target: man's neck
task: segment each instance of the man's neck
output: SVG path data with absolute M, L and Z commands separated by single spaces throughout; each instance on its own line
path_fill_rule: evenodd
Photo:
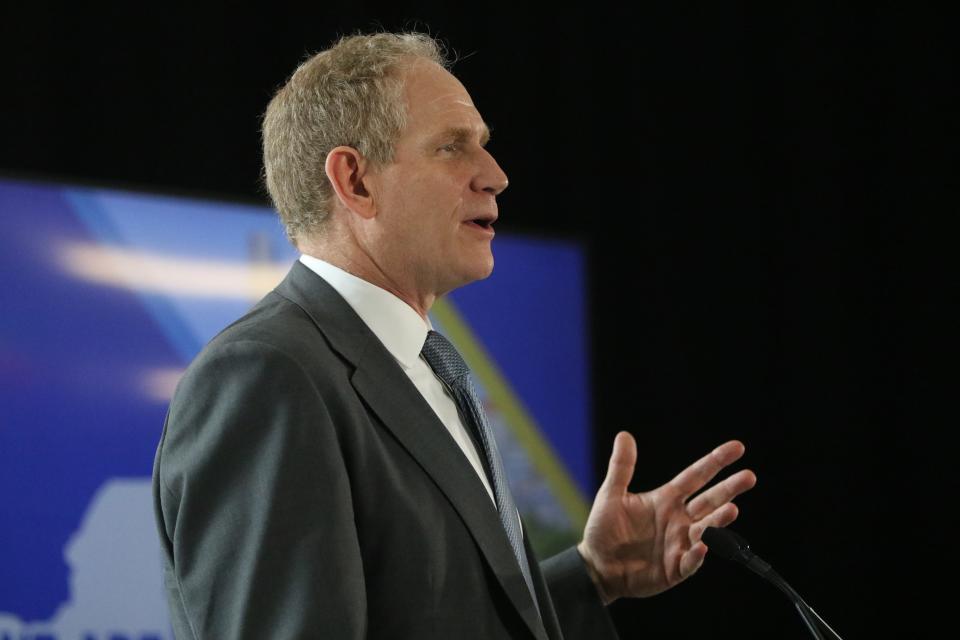
M 389 292 L 412 308 L 425 320 L 436 298 L 434 294 L 420 295 L 413 295 L 407 292 L 414 287 L 403 287 L 395 279 L 388 277 L 384 270 L 375 261 L 365 254 L 357 256 L 328 247 L 308 246 L 300 245 L 300 250 L 305 254 L 324 261 L 350 274 Z

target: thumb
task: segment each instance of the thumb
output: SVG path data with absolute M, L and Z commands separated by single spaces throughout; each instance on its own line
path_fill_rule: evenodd
M 605 480 L 601 486 L 601 491 L 614 495 L 620 495 L 625 493 L 634 473 L 637 455 L 636 442 L 630 433 L 622 431 L 616 435 Z

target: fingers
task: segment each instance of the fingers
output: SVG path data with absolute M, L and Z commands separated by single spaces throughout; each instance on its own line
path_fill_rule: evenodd
M 692 499 L 687 503 L 686 510 L 691 519 L 697 521 L 716 509 L 729 502 L 742 493 L 752 488 L 756 483 L 756 476 L 751 470 L 742 470 Z
M 689 531 L 689 537 L 692 547 L 681 556 L 679 569 L 681 581 L 692 575 L 701 567 L 708 551 L 708 547 L 702 541 L 702 535 L 707 527 L 724 527 L 735 521 L 739 513 L 738 508 L 732 503 L 727 503 L 713 512 L 707 517 L 691 525 Z
M 606 477 L 599 491 L 616 495 L 623 494 L 626 490 L 633 476 L 637 455 L 636 443 L 632 435 L 622 430 L 616 435 Z
M 708 516 L 690 525 L 689 534 L 690 543 L 695 544 L 701 541 L 703 533 L 707 527 L 725 527 L 735 521 L 739 514 L 739 510 L 735 504 L 731 503 L 727 503 L 713 512 Z
M 694 574 L 703 564 L 707 552 L 707 548 L 705 544 L 701 542 L 697 542 L 686 552 L 681 557 L 679 569 L 680 573 L 680 579 L 682 580 L 687 578 Z
M 721 445 L 688 467 L 675 477 L 670 483 L 685 499 L 699 490 L 704 486 L 722 469 L 737 460 L 743 455 L 745 448 L 741 442 L 733 440 Z

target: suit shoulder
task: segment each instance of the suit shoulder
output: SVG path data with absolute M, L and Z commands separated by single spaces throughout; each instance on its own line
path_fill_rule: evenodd
M 207 387 L 215 382 L 224 383 L 252 376 L 264 380 L 278 375 L 291 376 L 309 379 L 316 385 L 326 386 L 322 380 L 332 378 L 341 381 L 350 367 L 331 346 L 312 318 L 302 308 L 272 291 L 243 316 L 225 328 L 210 341 L 190 364 L 180 381 L 175 398 L 187 388 Z M 252 379 L 251 384 L 260 385 Z
M 283 355 L 306 370 L 338 368 L 344 363 L 342 357 L 332 346 L 325 333 L 325 329 L 298 304 L 274 292 L 270 292 L 248 312 L 225 328 L 206 345 L 191 365 L 200 365 L 209 358 L 219 356 L 226 352 L 249 351 L 272 351 Z
M 204 351 L 216 350 L 230 343 L 242 341 L 262 343 L 291 354 L 302 353 L 305 346 L 316 347 L 318 343 L 324 343 L 323 335 L 308 314 L 300 307 L 274 292 L 270 292 L 248 312 L 218 333 L 205 348 Z

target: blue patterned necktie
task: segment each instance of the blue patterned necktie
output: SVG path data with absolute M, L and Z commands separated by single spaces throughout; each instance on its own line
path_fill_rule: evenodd
M 538 606 L 523 542 L 518 512 L 507 482 L 502 461 L 494 437 L 471 379 L 469 368 L 454 346 L 443 336 L 435 331 L 429 331 L 421 353 L 435 373 L 448 387 L 464 419 L 472 421 L 472 426 L 479 437 L 491 476 L 493 490 L 500 519 L 534 602 Z

